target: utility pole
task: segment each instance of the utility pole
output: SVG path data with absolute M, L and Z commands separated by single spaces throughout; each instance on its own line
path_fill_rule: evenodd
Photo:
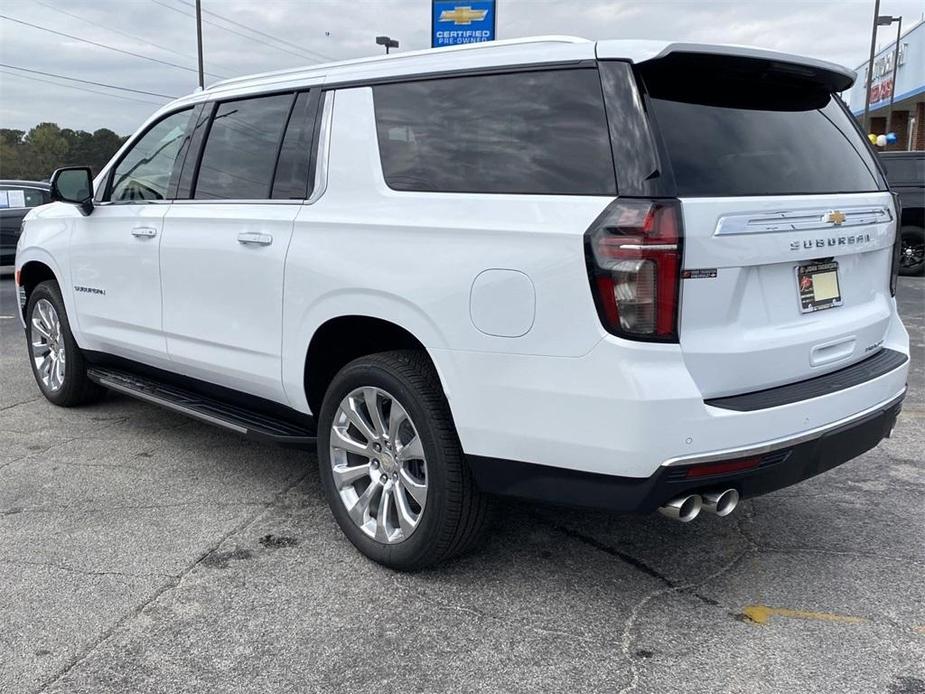
M 201 0 L 195 0 L 196 22 L 197 39 L 198 61 L 198 72 L 199 88 L 203 90 L 204 86 L 203 50 L 202 43 L 202 29 L 201 6 Z
M 870 50 L 865 89 L 865 103 L 863 119 L 863 128 L 865 136 L 870 132 L 869 122 L 870 94 L 873 76 L 873 66 L 876 44 L 876 36 L 878 23 L 880 0 L 875 0 Z
M 888 111 L 886 132 L 893 131 L 892 124 L 892 120 L 893 106 L 896 88 L 896 80 L 899 56 L 902 21 L 902 16 L 897 17 L 892 17 L 890 20 L 898 22 L 896 45 L 895 47 L 891 83 L 890 98 L 890 102 Z

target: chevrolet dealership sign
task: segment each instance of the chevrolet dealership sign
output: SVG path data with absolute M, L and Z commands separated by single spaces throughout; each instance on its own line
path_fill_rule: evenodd
M 496 0 L 434 0 L 432 7 L 432 47 L 438 47 L 495 40 L 496 23 Z

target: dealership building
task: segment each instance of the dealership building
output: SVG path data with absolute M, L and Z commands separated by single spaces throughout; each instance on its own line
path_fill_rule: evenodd
M 897 63 L 895 85 L 893 83 L 893 69 L 896 41 L 892 41 L 875 55 L 870 104 L 870 132 L 876 134 L 896 133 L 896 142 L 883 148 L 887 150 L 925 150 L 925 23 L 921 22 L 900 36 L 900 49 Z M 868 66 L 866 62 L 856 68 L 857 79 L 855 85 L 843 95 L 851 111 L 859 120 L 863 118 Z M 887 124 L 891 92 L 895 90 L 891 122 Z M 892 27 L 881 27 L 877 36 L 881 37 Z

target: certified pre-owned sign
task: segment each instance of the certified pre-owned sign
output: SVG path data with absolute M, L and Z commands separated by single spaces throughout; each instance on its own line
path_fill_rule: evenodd
M 495 40 L 496 14 L 496 0 L 434 0 L 432 4 L 432 47 L 439 47 Z

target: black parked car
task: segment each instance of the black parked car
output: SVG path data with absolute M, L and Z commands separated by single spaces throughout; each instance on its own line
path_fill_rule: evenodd
M 20 234 L 22 221 L 29 209 L 50 202 L 50 188 L 48 183 L 43 182 L 8 180 L 0 180 L 0 266 L 10 265 L 14 263 L 17 242 Z
M 886 170 L 889 185 L 900 197 L 902 208 L 901 222 L 902 250 L 900 273 L 904 275 L 920 275 L 925 269 L 925 151 L 915 151 L 903 152 L 897 151 L 881 153 L 880 157 Z

